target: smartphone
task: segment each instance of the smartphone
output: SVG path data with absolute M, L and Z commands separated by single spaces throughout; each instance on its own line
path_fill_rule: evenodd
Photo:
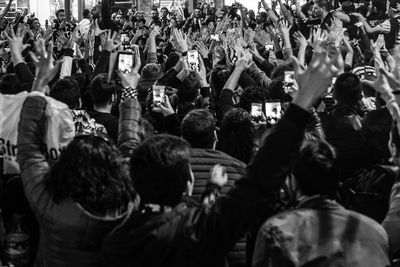
M 188 53 L 188 60 L 189 70 L 193 72 L 199 69 L 199 54 L 197 50 L 189 50 Z
M 294 89 L 293 90 L 295 80 L 294 75 L 294 71 L 285 71 L 284 74 L 284 80 L 283 85 L 285 93 L 287 94 L 293 91 Z
M 260 103 L 252 103 L 251 106 L 251 116 L 253 120 L 257 122 L 262 120 L 263 115 L 262 104 Z
M 124 43 L 129 43 L 130 42 L 128 34 L 121 34 L 121 42 Z
M 328 89 L 327 96 L 326 94 L 325 98 L 333 98 L 333 89 L 337 79 L 337 77 L 333 77 L 332 80 L 332 82 L 329 88 Z
M 132 52 L 122 51 L 124 52 L 120 52 L 119 51 L 117 60 L 118 64 L 118 70 L 123 73 L 128 73 L 132 71 L 134 63 L 133 57 L 134 59 L 134 57 Z
M 160 104 L 164 104 L 165 96 L 165 86 L 153 85 L 152 89 L 153 93 L 153 103 L 156 105 Z
M 274 45 L 272 44 L 267 44 L 266 46 L 265 44 L 265 49 L 269 51 L 273 51 L 274 49 Z
M 281 118 L 282 114 L 282 109 L 281 102 L 277 101 L 272 101 L 270 102 L 266 102 L 265 105 L 265 115 L 268 123 L 271 124 L 276 124 L 279 119 Z

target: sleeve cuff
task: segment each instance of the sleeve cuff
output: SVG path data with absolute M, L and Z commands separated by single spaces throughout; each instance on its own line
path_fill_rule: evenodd
M 300 129 L 304 129 L 307 125 L 311 116 L 311 114 L 303 109 L 294 104 L 290 104 L 289 108 L 287 110 L 284 115 L 285 118 L 292 123 L 298 128 Z

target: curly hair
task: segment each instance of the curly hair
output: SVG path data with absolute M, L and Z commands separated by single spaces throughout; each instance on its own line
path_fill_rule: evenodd
M 126 160 L 125 162 L 119 151 L 115 145 L 98 136 L 92 135 L 83 135 L 75 138 L 61 154 L 59 161 L 55 163 L 47 174 L 44 181 L 46 187 L 51 194 L 55 203 L 59 203 L 69 198 L 78 203 L 87 211 L 97 216 L 104 216 L 110 212 L 120 211 L 127 208 L 129 201 L 135 198 L 135 194 L 132 183 L 129 177 L 129 167 Z
M 228 112 L 225 116 L 221 124 L 219 135 L 219 140 L 217 145 L 217 149 L 247 164 L 253 156 L 254 142 L 255 133 L 253 125 L 251 121 L 250 114 L 246 111 L 239 108 L 235 108 Z

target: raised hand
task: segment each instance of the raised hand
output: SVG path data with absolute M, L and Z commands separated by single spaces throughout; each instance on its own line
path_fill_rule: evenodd
M 299 86 L 299 90 L 294 99 L 293 103 L 306 110 L 309 110 L 315 102 L 318 99 L 324 95 L 329 87 L 333 77 L 337 76 L 340 71 L 335 64 L 336 58 L 329 58 L 327 50 L 321 51 L 316 51 L 306 71 L 302 68 L 297 58 L 293 57 L 292 58 L 294 64 L 295 76 L 297 82 Z
M 171 39 L 172 43 L 177 51 L 180 53 L 183 53 L 188 51 L 188 46 L 186 38 L 181 31 L 177 29 L 173 29 L 172 33 L 172 37 Z
M 209 50 L 203 42 L 199 41 L 197 41 L 196 43 L 195 41 L 196 48 L 197 50 L 200 54 L 202 58 L 208 58 L 209 52 Z
M 293 36 L 296 42 L 299 47 L 307 47 L 308 41 L 307 43 L 307 39 L 304 36 L 300 31 L 298 31 L 294 33 Z
M 166 94 L 164 97 L 164 103 L 159 103 L 155 106 L 153 107 L 153 111 L 158 113 L 162 113 L 164 117 L 166 117 L 175 113 L 175 112 L 171 104 L 170 103 L 169 97 Z
M 10 36 L 5 30 L 5 35 L 9 42 L 12 58 L 15 65 L 19 63 L 23 62 L 22 52 L 27 48 L 31 46 L 28 44 L 23 44 L 23 40 L 26 33 L 26 27 L 21 24 L 20 23 L 15 34 L 14 31 L 11 27 L 10 32 Z
M 103 50 L 110 52 L 110 53 L 114 51 L 120 47 L 121 45 L 121 43 L 116 42 L 116 38 L 117 34 L 115 31 L 112 35 L 111 32 L 111 30 L 106 31 L 108 32 L 102 34 L 102 44 Z
M 30 55 L 34 64 L 36 68 L 36 78 L 33 86 L 32 91 L 36 91 L 45 92 L 45 88 L 48 84 L 57 74 L 61 66 L 62 61 L 58 61 L 54 66 L 54 60 L 52 55 L 53 51 L 53 46 L 51 42 L 48 46 L 47 52 L 43 49 L 39 49 L 37 54 L 30 52 Z M 44 40 L 39 41 L 44 43 Z
M 202 58 L 200 56 L 199 58 L 199 69 L 196 69 L 195 72 L 196 76 L 200 83 L 200 86 L 203 87 L 207 87 L 209 86 L 207 82 L 207 72 Z

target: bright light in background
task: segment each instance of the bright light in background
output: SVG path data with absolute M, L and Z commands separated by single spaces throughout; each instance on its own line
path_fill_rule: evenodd
M 237 2 L 241 3 L 250 10 L 254 10 L 256 14 L 258 10 L 258 2 L 260 1 L 254 0 L 225 0 L 225 5 L 229 6 L 231 5 L 235 2 Z M 300 4 L 303 5 L 306 1 L 307 0 L 299 0 Z M 271 7 L 271 0 L 266 0 L 267 4 Z M 263 8 L 262 9 L 263 11 Z

